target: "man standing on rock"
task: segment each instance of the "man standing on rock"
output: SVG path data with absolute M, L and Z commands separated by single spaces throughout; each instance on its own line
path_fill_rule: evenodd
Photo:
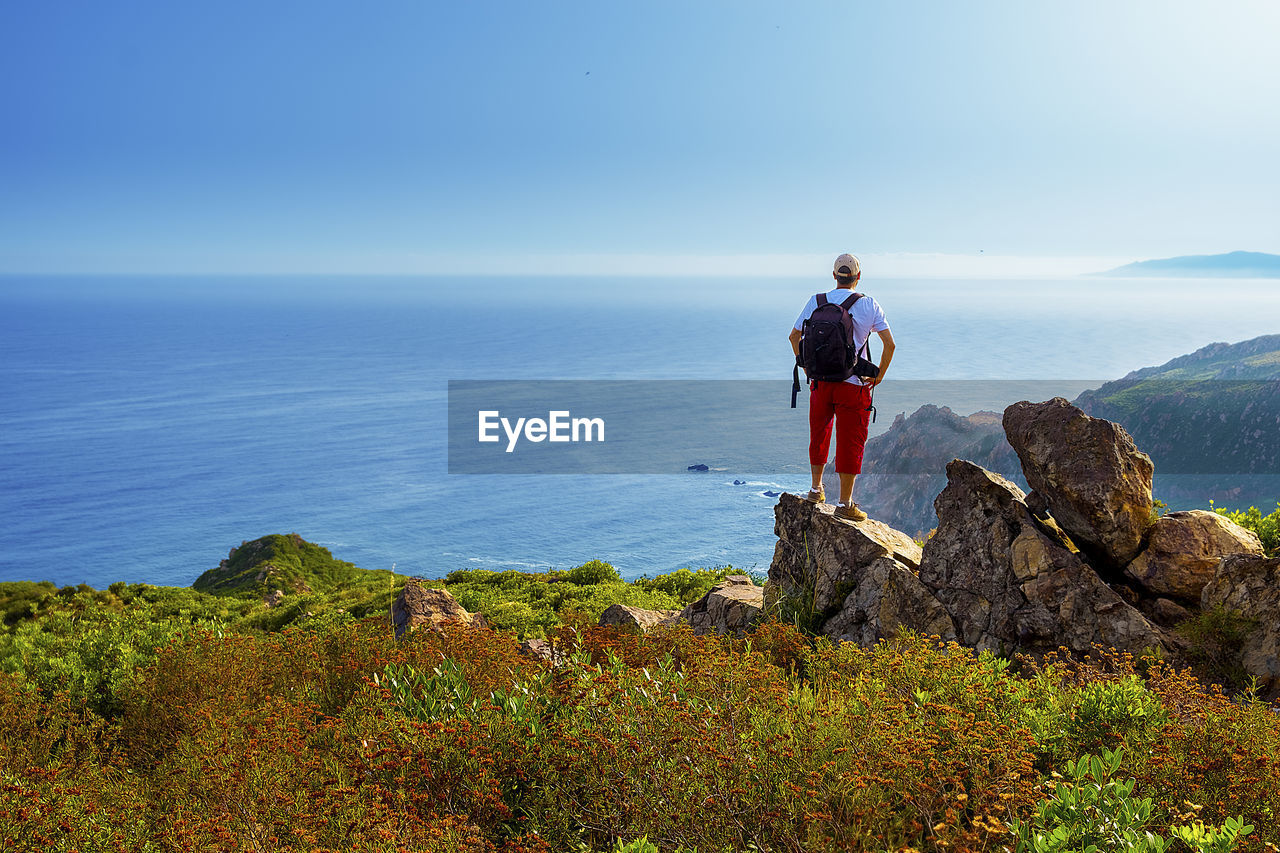
M 795 355 L 799 358 L 805 323 L 822 304 L 833 303 L 844 306 L 852 322 L 853 338 L 851 342 L 855 350 L 861 350 L 872 332 L 877 332 L 883 344 L 877 375 L 868 378 L 852 375 L 842 381 L 812 381 L 809 414 L 810 435 L 809 452 L 812 476 L 812 487 L 807 496 L 810 501 L 825 502 L 822 476 L 827 462 L 834 419 L 836 438 L 835 469 L 840 479 L 840 494 L 835 513 L 837 517 L 858 521 L 866 519 L 866 514 L 852 500 L 853 487 L 860 471 L 868 431 L 872 389 L 882 381 L 893 356 L 895 344 L 883 311 L 875 299 L 867 295 L 854 293 L 861 276 L 860 263 L 852 254 L 841 254 L 835 261 L 833 275 L 837 285 L 834 290 L 811 297 L 795 322 L 789 337 Z

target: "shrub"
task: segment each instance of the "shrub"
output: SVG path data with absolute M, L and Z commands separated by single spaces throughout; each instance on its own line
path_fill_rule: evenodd
M 134 673 L 154 660 L 157 649 L 191 627 L 164 620 L 154 620 L 146 610 L 117 611 L 99 608 L 76 616 L 64 611 L 54 611 L 40 619 L 23 622 L 7 634 L 0 634 L 0 669 L 21 674 L 48 697 L 59 692 L 65 693 L 72 703 L 83 705 L 103 716 L 113 716 L 120 711 L 119 691 Z
M 560 657 L 555 665 L 523 656 L 512 636 L 460 626 L 395 639 L 385 621 L 318 616 L 272 633 L 184 629 L 155 649 L 152 660 L 114 688 L 120 711 L 107 721 L 61 692 L 37 689 L 26 673 L 0 674 L 0 823 L 19 845 L 54 850 L 314 850 L 547 853 L 552 850 L 772 851 L 1012 851 L 1020 828 L 1048 844 L 1062 827 L 1073 849 L 1121 849 L 1089 839 L 1108 817 L 1170 845 L 1225 852 L 1253 825 L 1252 849 L 1280 840 L 1280 720 L 1265 703 L 1203 690 L 1191 675 L 1114 652 L 1022 664 L 911 634 L 866 649 L 809 637 L 781 622 L 765 623 L 745 639 L 694 635 L 687 626 L 634 635 L 587 624 L 551 630 Z M 547 600 L 563 589 L 596 595 L 617 586 L 637 595 L 670 595 L 618 582 L 581 587 L 553 574 L 491 573 L 466 580 L 476 588 L 539 589 Z
M 1075 756 L 1124 745 L 1142 750 L 1157 737 L 1169 717 L 1158 698 L 1147 689 L 1135 674 L 1130 673 L 1113 680 L 1094 680 L 1075 686 L 1051 669 L 1039 674 L 1025 685 L 1025 718 L 1039 745 L 1039 751 L 1054 764 Z
M 1231 510 L 1214 506 L 1211 500 L 1209 505 L 1213 511 L 1235 523 L 1257 534 L 1267 555 L 1273 557 L 1280 555 L 1280 503 L 1277 504 L 1277 509 L 1264 517 L 1257 507 L 1252 506 L 1247 510 Z
M 621 581 L 621 577 L 617 571 L 611 564 L 598 560 L 592 560 L 568 571 L 564 577 L 568 582 L 580 585 L 588 585 Z
M 1065 853 L 1110 850 L 1132 853 L 1165 853 L 1173 839 L 1159 837 L 1152 832 L 1155 810 L 1151 797 L 1140 798 L 1134 795 L 1136 779 L 1119 780 L 1114 777 L 1123 760 L 1123 750 L 1104 750 L 1100 756 L 1087 754 L 1066 763 L 1067 779 L 1050 785 L 1051 796 L 1039 804 L 1034 818 L 1029 821 L 1014 820 L 1009 827 L 1017 837 L 1015 853 Z M 1227 853 L 1235 848 L 1238 840 L 1252 833 L 1253 829 L 1238 818 L 1230 818 L 1220 827 L 1207 827 L 1202 823 L 1171 827 L 1172 835 L 1200 853 Z
M 694 570 L 683 568 L 652 578 L 643 577 L 632 582 L 636 587 L 651 593 L 663 593 L 671 597 L 679 604 L 689 604 L 699 599 L 712 589 L 716 584 L 735 571 L 730 566 L 716 569 L 702 569 Z
M 1242 643 L 1257 627 L 1256 621 L 1248 619 L 1218 604 L 1213 607 L 1201 611 L 1177 626 L 1176 630 L 1189 641 L 1188 653 L 1192 660 L 1199 664 L 1210 679 L 1224 684 L 1228 689 L 1239 689 L 1247 683 L 1248 677 L 1240 658 Z

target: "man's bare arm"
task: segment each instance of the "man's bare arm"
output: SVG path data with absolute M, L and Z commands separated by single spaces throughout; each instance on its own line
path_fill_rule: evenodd
M 793 328 L 790 333 L 789 337 L 793 350 L 793 354 L 799 356 L 799 348 L 802 335 L 802 330 Z
M 878 375 L 871 380 L 871 385 L 874 387 L 882 382 L 892 359 L 896 346 L 890 330 L 886 329 L 877 332 L 882 342 L 883 347 L 879 367 Z

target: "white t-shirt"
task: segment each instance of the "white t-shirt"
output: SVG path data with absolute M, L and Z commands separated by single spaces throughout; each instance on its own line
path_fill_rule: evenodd
M 872 296 L 864 295 L 849 309 L 854 331 L 855 347 L 860 350 L 872 332 L 888 330 L 889 326 L 882 309 Z M 808 319 L 818 307 L 816 295 L 811 296 L 794 324 L 796 330 L 802 329 L 804 321 Z M 856 291 L 837 288 L 826 293 L 828 302 L 840 304 Z M 844 381 L 855 384 L 866 384 L 861 377 L 853 376 Z

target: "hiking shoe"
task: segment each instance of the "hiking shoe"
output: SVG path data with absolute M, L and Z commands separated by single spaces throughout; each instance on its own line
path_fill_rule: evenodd
M 848 505 L 838 505 L 834 513 L 834 517 L 855 521 L 862 521 L 867 519 L 867 514 L 858 507 L 856 503 L 851 503 Z
M 813 490 L 811 488 L 805 497 L 806 500 L 816 503 L 825 503 L 825 494 L 823 489 Z

